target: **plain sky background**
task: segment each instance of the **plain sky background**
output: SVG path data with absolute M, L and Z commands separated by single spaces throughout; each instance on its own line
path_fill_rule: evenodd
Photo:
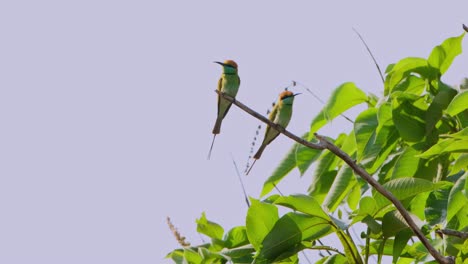
M 0 9 L 0 263 L 12 264 L 21 263 L 170 263 L 163 257 L 178 245 L 166 225 L 166 216 L 170 216 L 179 230 L 193 245 L 202 242 L 196 231 L 195 219 L 205 210 L 208 218 L 228 228 L 244 224 L 246 207 L 231 159 L 231 152 L 242 171 L 258 122 L 235 107 L 231 108 L 216 142 L 211 161 L 206 160 L 216 113 L 216 96 L 214 91 L 222 69 L 212 61 L 230 59 L 237 60 L 242 83 L 237 99 L 264 114 L 280 91 L 293 80 L 300 81 L 325 100 L 334 88 L 345 81 L 353 81 L 364 91 L 382 95 L 382 83 L 368 54 L 351 27 L 358 29 L 368 43 L 382 68 L 407 56 L 427 57 L 433 47 L 448 37 L 461 35 L 461 23 L 468 23 L 468 1 L 314 1 L 107 1 L 1 1 Z M 265 152 L 245 181 L 249 195 L 258 197 L 263 183 L 293 143 L 281 135 Z M 322 106 L 309 94 L 297 97 L 289 130 L 299 135 L 307 131 L 311 120 Z M 458 84 L 468 73 L 468 52 L 457 58 L 443 79 L 450 84 Z M 279 186 L 284 193 L 306 192 L 313 169 L 300 179 L 296 171 Z M 351 127 L 345 121 L 338 119 L 319 132 L 332 136 Z M 298 87 L 294 92 L 305 92 Z

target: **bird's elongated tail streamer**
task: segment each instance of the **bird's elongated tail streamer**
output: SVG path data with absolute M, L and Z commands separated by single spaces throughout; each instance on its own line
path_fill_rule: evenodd
M 216 136 L 216 134 L 214 134 L 213 137 L 211 145 L 209 151 L 207 158 L 209 161 L 210 159 L 211 155 L 215 140 Z
M 245 175 L 248 175 L 251 170 L 252 169 L 254 165 L 257 160 L 258 159 L 254 159 L 254 160 L 252 164 L 248 170 Z

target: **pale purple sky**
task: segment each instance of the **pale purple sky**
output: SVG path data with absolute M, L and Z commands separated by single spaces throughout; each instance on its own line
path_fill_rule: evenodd
M 165 219 L 168 215 L 193 245 L 202 242 L 196 232 L 195 220 L 205 211 L 208 218 L 228 228 L 244 224 L 246 208 L 230 156 L 230 152 L 243 170 L 258 122 L 235 107 L 229 113 L 216 142 L 211 161 L 206 160 L 216 113 L 216 96 L 214 92 L 221 70 L 213 61 L 231 59 L 238 61 L 242 84 L 237 98 L 263 114 L 280 91 L 293 80 L 303 83 L 325 100 L 337 85 L 352 80 L 364 91 L 381 95 L 382 84 L 370 57 L 352 29 L 358 29 L 370 46 L 382 68 L 406 56 L 427 57 L 433 47 L 448 37 L 461 35 L 461 23 L 468 23 L 468 2 L 464 0 L 445 2 L 437 1 L 334 1 L 330 3 L 306 1 L 88 1 L 47 1 L 2 1 L 0 7 L 0 263 L 28 263 L 171 263 L 162 258 L 178 245 L 166 226 Z M 249 195 L 258 197 L 263 183 L 293 143 L 281 135 L 265 152 L 245 181 Z M 306 94 L 297 98 L 289 131 L 298 134 L 304 133 L 321 106 L 312 96 Z M 468 74 L 468 52 L 456 59 L 444 78 L 448 84 L 456 84 Z M 295 172 L 279 186 L 284 193 L 306 192 L 311 176 L 312 169 L 300 180 Z M 320 132 L 332 136 L 349 129 L 349 124 L 339 118 Z

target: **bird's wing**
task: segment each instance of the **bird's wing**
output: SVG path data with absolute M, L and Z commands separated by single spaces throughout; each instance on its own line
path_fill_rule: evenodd
M 271 112 L 269 115 L 269 120 L 273 122 L 274 122 L 275 119 L 277 114 L 278 114 L 278 109 L 279 105 L 280 104 L 276 103 Z M 276 136 L 272 139 L 268 139 L 268 135 L 269 135 L 271 128 L 272 130 L 271 126 L 267 126 L 265 133 L 265 136 L 264 140 L 262 144 L 264 144 L 268 145 Z
M 218 82 L 217 90 L 221 92 L 222 90 L 222 78 L 220 78 Z M 217 114 L 219 117 L 220 105 L 221 101 L 221 97 L 219 94 L 218 97 L 217 108 L 218 112 Z
M 269 113 L 269 117 L 268 117 L 270 121 L 274 122 L 275 119 L 278 112 L 279 103 L 276 103 L 273 108 L 270 114 Z
M 221 77 L 218 82 L 217 90 L 221 92 L 222 90 L 222 79 L 224 78 Z

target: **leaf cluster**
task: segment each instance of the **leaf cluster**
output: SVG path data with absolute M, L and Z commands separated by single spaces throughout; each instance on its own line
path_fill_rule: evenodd
M 468 100 L 467 79 L 458 87 L 453 87 L 443 82 L 442 78 L 454 60 L 462 51 L 463 34 L 448 39 L 433 49 L 428 58 L 408 57 L 386 67 L 383 97 L 378 97 L 364 92 L 353 83 L 345 83 L 336 88 L 321 112 L 312 119 L 310 130 L 302 137 L 314 143 L 314 134 L 332 120 L 351 108 L 364 103 L 368 107 L 356 117 L 351 131 L 329 139 L 355 160 L 386 189 L 399 199 L 434 247 L 445 256 L 453 256 L 460 264 L 468 257 L 468 240 L 440 235 L 439 229 L 448 229 L 464 232 L 468 230 Z M 363 180 L 341 159 L 329 151 L 311 149 L 296 143 L 266 181 L 260 195 L 264 200 L 251 199 L 251 206 L 247 213 L 245 225 L 236 227 L 225 233 L 221 226 L 207 220 L 204 214 L 197 222 L 197 231 L 211 238 L 211 243 L 174 250 L 168 256 L 178 263 L 299 263 L 298 253 L 304 250 L 318 250 L 330 252 L 315 263 L 368 263 L 370 255 L 376 255 L 379 263 L 384 255 L 391 256 L 393 263 L 432 262 L 427 250 L 418 240 L 412 242 L 414 234 L 391 202 L 375 191 Z M 308 193 L 285 196 L 273 195 L 265 197 L 296 167 L 303 176 L 311 177 Z M 358 223 L 364 224 L 365 230 L 361 235 L 362 241 L 354 242 L 348 230 Z M 339 251 L 332 245 L 318 245 L 319 239 L 331 235 L 336 235 L 341 243 Z M 284 215 L 279 214 L 279 206 L 288 209 Z

